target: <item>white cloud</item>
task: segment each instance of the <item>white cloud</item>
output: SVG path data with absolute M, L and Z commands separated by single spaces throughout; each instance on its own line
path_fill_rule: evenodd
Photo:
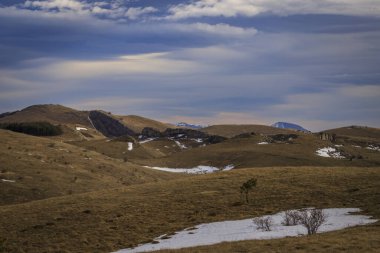
M 26 7 L 31 7 L 40 8 L 46 10 L 56 9 L 63 10 L 67 10 L 80 11 L 84 9 L 85 5 L 79 1 L 73 0 L 57 0 L 37 1 L 31 1 L 29 0 L 24 3 L 25 8 Z
M 236 37 L 249 37 L 255 35 L 257 32 L 257 30 L 253 28 L 244 28 L 233 26 L 231 26 L 227 24 L 222 24 L 224 23 L 212 25 L 205 23 L 194 23 L 192 24 L 186 24 L 178 25 L 177 28 L 178 30 L 187 31 L 192 31 L 206 33 L 219 36 Z
M 152 53 L 150 54 L 127 55 L 108 60 L 71 60 L 65 61 L 65 60 L 54 63 L 39 69 L 39 72 L 43 75 L 58 79 L 89 79 L 101 76 L 128 76 L 138 74 L 155 74 L 174 75 L 184 73 L 191 73 L 201 68 L 200 64 L 191 61 L 171 59 L 166 57 L 167 53 Z
M 36 1 L 28 0 L 21 6 L 25 9 L 31 9 L 35 12 L 45 13 L 47 12 L 52 14 L 69 13 L 79 15 L 85 15 L 104 16 L 111 19 L 119 19 L 121 20 L 126 18 L 133 20 L 137 19 L 144 15 L 156 12 L 158 10 L 155 8 L 150 6 L 144 7 L 135 7 L 127 8 L 123 2 L 115 1 L 110 3 L 102 2 L 90 2 L 74 0 L 56 0 Z
M 240 16 L 250 17 L 265 13 L 271 13 L 275 15 L 309 14 L 331 14 L 348 15 L 371 16 L 380 16 L 380 3 L 376 0 L 320 0 L 280 0 L 282 1 L 274 0 L 200 0 L 189 4 L 181 4 L 171 7 L 168 11 L 172 14 L 167 18 L 174 19 L 183 19 L 192 17 L 215 16 L 233 17 Z
M 152 7 L 144 7 L 146 8 L 139 7 L 133 8 L 135 7 L 131 7 L 125 12 L 124 16 L 132 20 L 134 20 L 138 18 L 143 15 L 156 12 L 157 11 L 159 11 L 156 8 Z

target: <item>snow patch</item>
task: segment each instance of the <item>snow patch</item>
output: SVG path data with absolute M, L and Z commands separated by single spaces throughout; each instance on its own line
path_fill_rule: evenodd
M 224 171 L 228 171 L 234 169 L 235 166 L 232 164 L 225 166 L 223 170 Z
M 128 142 L 128 151 L 132 151 L 133 149 L 133 143 L 132 142 Z
M 221 171 L 228 171 L 233 169 L 234 167 L 235 166 L 231 164 L 224 167 L 225 168 L 220 168 L 209 166 L 200 165 L 196 167 L 190 168 L 173 168 L 161 167 L 157 167 L 143 166 L 146 168 L 163 171 L 175 173 L 197 174 L 207 174 L 216 172 Z
M 267 142 L 259 142 L 258 145 L 266 145 L 270 143 Z
M 174 141 L 177 145 L 179 147 L 182 149 L 186 149 L 187 148 L 183 143 L 182 145 L 179 141 L 175 140 Z
M 380 147 L 378 146 L 372 145 L 368 145 L 370 146 L 366 147 L 366 149 L 377 151 L 380 151 Z
M 149 138 L 144 140 L 139 142 L 141 144 L 147 143 L 153 141 L 157 139 L 158 138 Z
M 15 183 L 17 181 L 13 180 L 1 179 L 4 183 L 5 182 Z
M 325 147 L 327 148 L 322 148 L 317 150 L 316 153 L 319 156 L 324 157 L 328 157 L 340 159 L 346 158 L 345 157 L 341 155 L 341 153 L 334 148 L 330 147 Z
M 283 221 L 284 211 L 276 214 L 262 217 L 270 217 L 273 222 L 271 231 L 263 231 L 257 228 L 251 219 L 218 222 L 202 224 L 198 225 L 191 229 L 185 229 L 176 233 L 167 239 L 167 234 L 154 239 L 155 242 L 141 245 L 135 248 L 123 249 L 115 253 L 134 253 L 167 249 L 176 249 L 206 245 L 211 245 L 223 242 L 228 242 L 246 240 L 257 240 L 283 238 L 291 236 L 294 237 L 307 234 L 306 230 L 302 225 L 290 226 L 284 226 L 280 223 Z M 323 210 L 327 216 L 327 220 L 319 229 L 318 233 L 333 231 L 355 226 L 373 223 L 377 221 L 369 216 L 351 214 L 354 212 L 359 212 L 360 208 L 332 208 Z
M 76 127 L 77 132 L 78 131 L 82 131 L 81 130 L 87 131 L 89 129 L 82 127 Z
M 195 139 L 191 139 L 194 141 L 198 143 L 203 143 L 203 139 L 199 138 Z

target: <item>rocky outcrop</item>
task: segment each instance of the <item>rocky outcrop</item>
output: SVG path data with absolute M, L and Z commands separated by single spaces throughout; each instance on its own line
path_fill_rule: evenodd
M 268 136 L 269 138 L 275 142 L 286 142 L 291 141 L 299 137 L 297 136 L 299 135 L 293 134 L 275 134 L 277 135 L 272 135 Z
M 99 111 L 91 111 L 89 114 L 89 118 L 91 121 L 94 127 L 100 132 L 107 137 L 113 138 L 114 137 L 119 137 L 125 135 L 135 136 L 135 133 L 130 129 L 125 126 L 120 122 L 116 119 L 111 116 Z
M 203 132 L 191 129 L 178 129 L 180 128 L 175 129 L 167 128 L 163 133 L 164 136 L 173 138 L 183 135 L 181 136 L 185 136 L 188 138 L 208 138 L 209 136 L 209 135 Z
M 146 127 L 142 130 L 141 135 L 147 138 L 156 138 L 163 137 L 163 134 L 159 131 L 153 128 L 149 127 Z
M 206 133 L 199 131 L 191 129 L 184 129 L 180 128 L 176 129 L 169 128 L 167 129 L 163 132 L 159 132 L 158 130 L 148 127 L 147 127 L 142 130 L 141 137 L 141 139 L 154 138 L 159 138 L 161 137 L 175 139 L 181 140 L 179 139 L 201 139 L 203 143 L 204 142 L 206 143 L 213 144 L 221 142 L 227 139 L 227 138 L 220 136 L 213 135 L 209 135 Z

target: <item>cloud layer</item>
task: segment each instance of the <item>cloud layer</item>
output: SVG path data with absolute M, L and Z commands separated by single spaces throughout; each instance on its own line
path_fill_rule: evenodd
M 36 103 L 60 103 L 80 109 L 100 108 L 120 114 L 138 114 L 170 122 L 181 121 L 206 124 L 219 123 L 243 123 L 270 124 L 277 121 L 292 121 L 312 130 L 355 124 L 379 127 L 380 89 L 380 29 L 379 8 L 373 0 L 349 1 L 345 0 L 307 1 L 210 0 L 200 1 L 132 1 L 112 0 L 108 1 L 40 0 L 36 1 L 5 1 L 0 7 L 0 107 L 2 112 L 14 110 Z

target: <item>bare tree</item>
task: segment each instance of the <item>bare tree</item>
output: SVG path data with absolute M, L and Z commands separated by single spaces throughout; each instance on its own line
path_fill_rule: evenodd
M 321 225 L 327 221 L 327 216 L 322 209 L 303 209 L 298 212 L 299 218 L 299 224 L 303 225 L 307 230 L 309 236 L 310 235 L 315 234 L 318 230 Z
M 248 182 L 243 183 L 241 187 L 240 188 L 240 192 L 242 196 L 244 193 L 245 197 L 246 203 L 249 203 L 249 192 L 254 188 L 252 187 L 256 187 L 257 181 L 257 179 L 253 178 L 252 178 L 247 181 Z
M 271 231 L 271 227 L 273 223 L 271 217 L 258 217 L 253 219 L 253 223 L 257 226 L 258 229 L 265 231 Z
M 287 226 L 294 226 L 300 224 L 300 216 L 298 211 L 294 210 L 287 210 L 289 211 L 285 211 L 285 213 L 283 217 L 282 225 Z

